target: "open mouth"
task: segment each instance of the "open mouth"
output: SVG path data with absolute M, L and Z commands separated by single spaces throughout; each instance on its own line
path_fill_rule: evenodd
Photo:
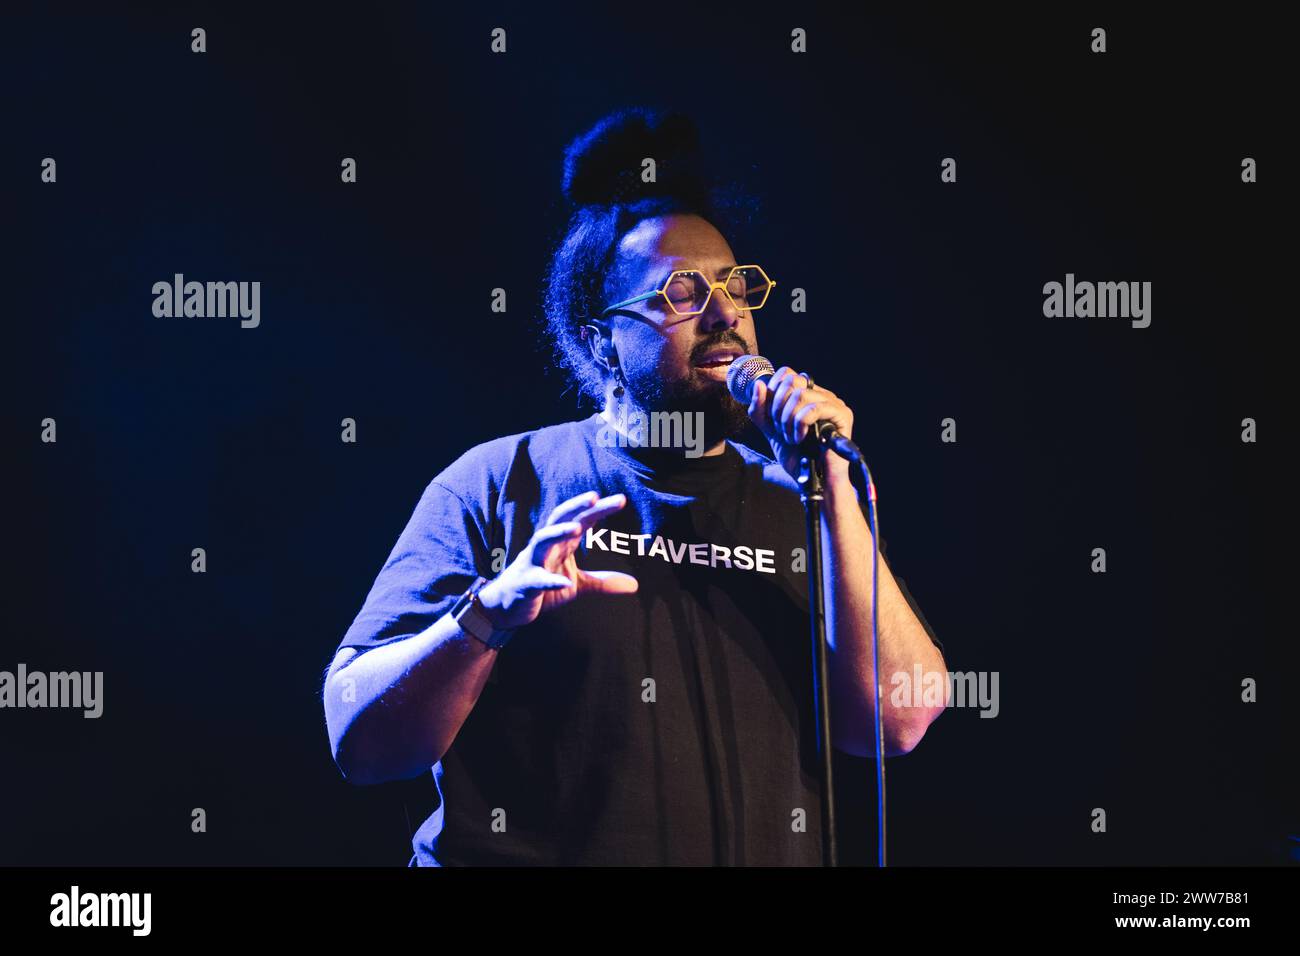
M 695 363 L 695 367 L 705 369 L 727 369 L 735 359 L 739 358 L 744 353 L 734 350 L 712 351 Z

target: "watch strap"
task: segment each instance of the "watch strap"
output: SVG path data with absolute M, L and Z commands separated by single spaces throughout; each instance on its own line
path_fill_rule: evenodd
M 464 631 L 490 648 L 498 650 L 506 645 L 514 632 L 509 630 L 497 631 L 482 609 L 478 594 L 482 587 L 488 583 L 486 578 L 479 576 L 476 580 L 454 605 L 451 612 L 458 624 Z

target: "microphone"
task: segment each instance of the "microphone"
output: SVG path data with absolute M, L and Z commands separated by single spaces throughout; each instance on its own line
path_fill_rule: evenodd
M 763 356 L 745 355 L 733 360 L 727 372 L 727 387 L 732 396 L 747 407 L 752 400 L 754 383 L 761 379 L 767 386 L 775 370 L 773 364 Z M 810 458 L 823 447 L 828 447 L 849 461 L 861 461 L 861 452 L 853 442 L 840 434 L 830 422 L 819 421 L 812 424 L 801 447 Z

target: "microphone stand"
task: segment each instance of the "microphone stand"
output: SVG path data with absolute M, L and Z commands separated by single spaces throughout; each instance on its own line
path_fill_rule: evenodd
M 826 635 L 821 538 L 821 518 L 824 495 L 821 471 L 817 456 L 806 454 L 801 459 L 798 482 L 801 500 L 805 508 L 808 546 L 807 567 L 813 660 L 814 706 L 818 748 L 821 758 L 822 789 L 821 794 L 822 846 L 823 866 L 838 867 L 833 786 L 829 683 L 829 653 Z

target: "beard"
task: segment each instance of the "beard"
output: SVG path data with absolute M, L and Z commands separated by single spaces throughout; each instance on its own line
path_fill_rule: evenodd
M 680 379 L 666 379 L 657 368 L 630 368 L 625 366 L 624 371 L 629 394 L 635 404 L 646 412 L 681 412 L 685 414 L 702 413 L 706 444 L 711 445 L 724 439 L 737 440 L 743 436 L 751 424 L 746 407 L 731 395 L 725 383 L 701 378 L 691 373 Z

